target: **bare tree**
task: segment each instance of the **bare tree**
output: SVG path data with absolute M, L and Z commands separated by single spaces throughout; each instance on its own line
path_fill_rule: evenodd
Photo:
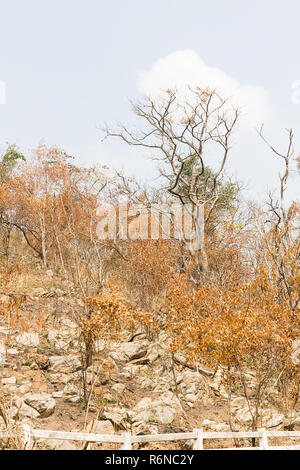
M 294 138 L 292 129 L 288 129 L 288 140 L 286 152 L 281 152 L 268 142 L 263 133 L 263 125 L 258 132 L 260 136 L 276 156 L 283 160 L 284 166 L 284 171 L 279 175 L 280 185 L 279 191 L 280 195 L 279 199 L 275 199 L 271 193 L 269 194 L 268 209 L 268 218 L 265 222 L 264 227 L 260 226 L 260 232 L 267 255 L 266 261 L 271 260 L 271 265 L 275 266 L 277 272 L 279 277 L 279 287 L 287 293 L 291 310 L 295 311 L 300 304 L 300 294 L 298 280 L 299 276 L 300 264 L 300 204 L 294 201 L 287 207 L 285 194 L 288 187 L 288 181 L 290 176 L 292 159 L 294 152 L 294 146 L 293 142 Z
M 189 99 L 182 100 L 177 91 L 167 90 L 162 97 L 156 100 L 149 98 L 132 105 L 134 114 L 143 121 L 144 129 L 130 130 L 125 125 L 120 125 L 117 131 L 112 130 L 107 126 L 103 129 L 105 137 L 118 137 L 129 145 L 145 148 L 154 153 L 150 156 L 155 160 L 159 160 L 162 164 L 159 169 L 165 183 L 165 189 L 170 196 L 178 200 L 183 204 L 190 204 L 196 236 L 199 240 L 203 231 L 200 217 L 204 214 L 204 223 L 208 222 L 219 199 L 219 184 L 231 146 L 231 138 L 239 115 L 238 110 L 229 105 L 229 101 L 223 98 L 215 91 L 188 88 Z M 195 259 L 199 278 L 200 271 L 207 269 L 207 256 L 203 243 L 196 242 L 197 249 L 193 250 L 193 245 L 189 245 Z

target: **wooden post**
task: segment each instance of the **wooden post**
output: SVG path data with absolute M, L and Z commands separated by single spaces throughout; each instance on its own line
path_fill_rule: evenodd
M 124 440 L 122 445 L 120 449 L 121 450 L 132 450 L 131 435 L 131 433 L 129 432 L 124 432 L 123 434 Z
M 268 445 L 268 438 L 267 434 L 266 429 L 262 428 L 258 430 L 260 431 L 261 435 L 259 438 L 259 448 L 262 450 L 267 450 L 269 446 Z
M 203 450 L 203 430 L 201 429 L 195 429 L 192 431 L 197 433 L 197 436 L 195 440 L 194 439 L 193 450 Z

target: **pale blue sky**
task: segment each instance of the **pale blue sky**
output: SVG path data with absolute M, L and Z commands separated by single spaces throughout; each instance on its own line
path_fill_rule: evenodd
M 101 160 L 113 166 L 122 165 L 132 173 L 143 176 L 152 174 L 153 163 L 139 157 L 117 142 L 100 143 L 100 134 L 96 127 L 104 122 L 128 121 L 131 115 L 128 100 L 140 97 L 138 78 L 140 71 L 150 70 L 155 62 L 177 51 L 192 50 L 209 66 L 218 68 L 242 84 L 262 87 L 269 95 L 271 115 L 266 122 L 266 132 L 275 145 L 284 143 L 284 128 L 293 127 L 296 135 L 296 155 L 300 155 L 300 106 L 292 103 L 292 83 L 300 78 L 299 28 L 300 4 L 298 0 L 262 0 L 213 0 L 209 2 L 200 0 L 153 0 L 149 2 L 141 0 L 114 1 L 90 0 L 0 0 L 0 79 L 6 83 L 6 104 L 0 106 L 0 147 L 4 147 L 6 141 L 17 143 L 23 151 L 35 146 L 43 139 L 50 144 L 58 144 L 79 157 L 80 162 L 87 164 Z M 251 129 L 239 139 L 228 169 L 249 183 L 251 195 L 256 196 L 275 184 L 278 166 Z M 291 187 L 291 197 L 300 198 L 296 176 Z

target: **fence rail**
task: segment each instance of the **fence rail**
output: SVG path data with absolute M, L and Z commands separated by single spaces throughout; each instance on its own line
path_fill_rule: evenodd
M 133 435 L 129 432 L 125 432 L 120 435 L 109 435 L 81 432 L 72 432 L 56 431 L 37 429 L 33 429 L 28 424 L 21 426 L 24 437 L 24 449 L 30 449 L 35 439 L 46 439 L 76 441 L 92 443 L 113 443 L 120 444 L 120 449 L 125 450 L 132 450 L 132 444 L 139 443 L 176 441 L 193 440 L 193 450 L 204 450 L 203 443 L 205 439 L 240 439 L 257 438 L 259 445 L 256 447 L 239 447 L 213 450 L 265 450 L 278 449 L 293 450 L 300 449 L 300 445 L 274 446 L 270 446 L 268 442 L 268 438 L 276 438 L 280 437 L 285 438 L 300 438 L 300 431 L 268 431 L 264 428 L 257 431 L 225 432 L 207 432 L 200 429 L 194 429 L 193 432 L 189 432 L 166 434 L 140 435 Z M 5 431 L 0 431 L 0 439 L 9 439 L 10 435 Z

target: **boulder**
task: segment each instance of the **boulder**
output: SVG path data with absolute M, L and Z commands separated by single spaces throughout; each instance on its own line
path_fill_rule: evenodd
M 127 413 L 126 409 L 117 407 L 114 408 L 103 412 L 103 416 L 113 424 L 117 429 L 121 429 L 125 430 L 127 428 L 127 424 L 129 417 L 128 413 Z
M 77 403 L 80 401 L 81 395 L 81 391 L 79 387 L 72 383 L 70 383 L 65 386 L 63 391 L 64 397 L 64 401 L 73 403 Z
M 51 383 L 54 384 L 62 384 L 64 385 L 74 380 L 73 374 L 54 373 L 50 374 L 48 374 L 48 378 Z
M 81 362 L 79 357 L 74 355 L 69 355 L 65 356 L 53 356 L 49 357 L 50 364 L 49 371 L 58 372 L 65 373 L 63 374 L 75 372 L 81 369 Z
M 283 424 L 284 419 L 284 415 L 273 409 L 266 409 L 268 410 L 263 410 L 262 415 L 263 413 L 262 422 L 263 426 L 267 427 L 268 428 L 274 428 L 279 426 Z
M 77 335 L 78 325 L 72 321 L 68 318 L 63 318 L 61 321 L 64 326 L 68 328 L 66 329 L 73 335 Z M 72 330 L 74 331 L 69 331 Z
M 58 330 L 50 329 L 52 330 L 48 330 L 48 334 L 47 334 L 49 342 L 54 344 L 55 348 L 65 350 L 67 350 L 70 344 L 73 340 L 73 338 L 70 334 L 70 331 L 64 330 Z
M 86 432 L 98 434 L 102 434 L 106 435 L 115 434 L 115 430 L 111 421 L 109 420 L 100 420 L 95 422 L 93 421 L 90 422 L 86 431 L 83 432 Z
M 144 357 L 147 353 L 149 344 L 148 341 L 139 341 L 135 342 L 131 342 L 123 343 L 122 346 L 123 351 L 125 355 L 129 360 L 130 361 Z
M 46 393 L 29 393 L 24 396 L 24 400 L 25 404 L 26 404 L 38 411 L 39 415 L 44 418 L 50 416 L 54 411 L 56 403 L 54 399 L 50 394 Z
M 187 402 L 195 403 L 197 399 L 197 396 L 195 394 L 189 393 L 185 395 L 185 398 Z
M 235 416 L 237 420 L 243 423 L 250 423 L 252 420 L 252 416 L 249 410 L 248 406 L 246 406 L 236 411 Z
M 31 388 L 32 388 L 32 384 L 30 383 L 28 384 L 24 384 L 19 386 L 18 388 L 18 392 L 20 395 L 24 395 L 30 392 Z
M 113 385 L 111 389 L 114 392 L 118 394 L 122 394 L 123 393 L 125 389 L 125 385 L 122 383 L 117 383 Z
M 10 377 L 6 377 L 2 378 L 2 385 L 15 385 L 16 383 L 16 377 L 12 377 L 14 376 Z
M 183 411 L 180 402 L 176 396 L 171 392 L 164 392 L 159 398 L 155 399 L 149 397 L 145 397 L 137 403 L 133 410 L 134 414 L 133 421 L 141 421 L 154 423 L 169 424 L 174 420 L 176 414 L 181 414 Z
M 140 435 L 159 434 L 158 426 L 154 424 L 142 422 L 137 422 L 133 424 L 133 434 L 138 435 Z
M 10 355 L 15 356 L 19 355 L 19 353 L 18 349 L 14 348 L 11 348 L 7 350 L 7 354 Z
M 9 305 L 11 301 L 11 298 L 7 295 L 2 294 L 1 296 L 0 294 L 0 304 L 7 305 Z
M 39 343 L 39 337 L 38 333 L 34 333 L 24 332 L 16 337 L 16 341 L 19 345 L 27 347 L 37 347 Z
M 13 417 L 14 419 L 17 415 L 21 420 L 28 419 L 35 419 L 39 417 L 40 415 L 38 411 L 24 402 L 22 398 L 20 398 L 16 400 L 16 407 L 13 408 Z

